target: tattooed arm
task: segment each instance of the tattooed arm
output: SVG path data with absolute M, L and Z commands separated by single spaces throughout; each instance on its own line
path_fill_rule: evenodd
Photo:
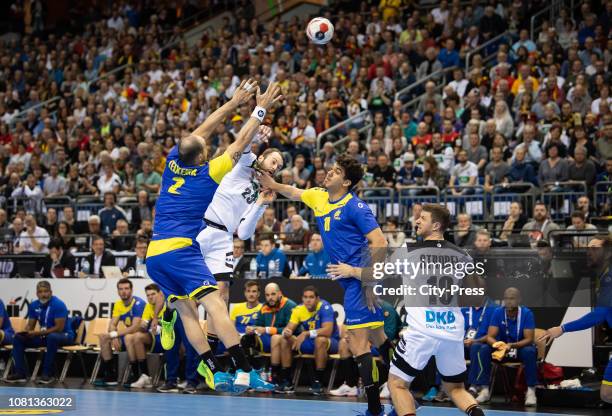
M 239 132 L 235 141 L 227 148 L 226 153 L 229 153 L 233 163 L 235 165 L 240 158 L 244 150 L 251 141 L 258 129 L 261 123 L 256 117 L 250 117 L 249 119 Z M 279 85 L 276 83 L 271 83 L 264 94 L 260 94 L 259 88 L 257 92 L 257 105 L 267 110 L 268 111 L 274 103 L 281 99 L 282 97 Z

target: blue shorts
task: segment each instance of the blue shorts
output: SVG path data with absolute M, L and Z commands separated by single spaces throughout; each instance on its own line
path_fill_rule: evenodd
M 377 308 L 374 313 L 367 307 L 364 290 L 360 281 L 356 279 L 347 279 L 347 281 L 341 283 L 344 289 L 344 301 L 343 305 L 345 310 L 345 319 L 344 324 L 346 329 L 373 328 L 384 327 L 384 318 L 382 308 Z
M 1 334 L 0 337 L 0 345 L 10 345 L 13 343 L 14 333 L 11 331 L 5 331 L 7 332 L 3 332 L 3 337 Z
M 608 386 L 612 386 L 612 358 L 608 363 L 604 373 L 604 377 L 602 383 L 603 384 Z
M 216 280 L 206 265 L 197 242 L 188 238 L 176 237 L 153 240 L 149 245 L 146 258 L 147 272 L 153 281 L 158 284 L 165 295 L 170 301 L 189 298 L 198 299 L 217 289 Z
M 315 350 L 315 340 L 312 338 L 306 338 L 301 345 L 299 349 L 301 354 L 314 354 Z M 332 338 L 328 338 L 328 347 L 327 352 L 330 354 L 334 354 L 338 353 L 338 348 L 339 340 L 333 336 Z
M 271 335 L 267 334 L 257 335 L 257 341 L 259 345 L 259 348 L 261 352 L 270 353 L 271 351 Z
M 346 329 L 372 328 L 371 329 L 379 328 L 384 326 L 384 318 L 382 308 L 377 308 L 375 312 L 373 312 L 366 307 L 356 309 L 345 309 L 345 319 L 344 324 Z
M 162 348 L 161 341 L 161 337 L 158 333 L 153 337 L 152 342 L 152 344 L 150 348 L 150 352 L 153 353 L 163 353 L 166 351 Z

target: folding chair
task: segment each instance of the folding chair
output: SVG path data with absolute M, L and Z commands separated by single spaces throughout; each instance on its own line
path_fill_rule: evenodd
M 85 321 L 83 320 L 80 324 L 76 334 L 74 345 L 60 347 L 59 352 L 67 355 L 59 380 L 60 383 L 64 383 L 66 377 L 73 358 L 76 354 L 79 358 L 83 374 L 83 382 L 87 382 L 87 373 L 83 355 L 83 352 L 88 350 L 92 347 L 87 343 L 95 337 L 97 344 L 97 336 L 89 337 L 89 333 L 87 333 L 87 338 L 85 338 L 86 331 L 85 330 Z
M 27 323 L 27 319 L 20 317 L 10 317 L 11 326 L 16 334 L 25 330 Z M 13 361 L 12 355 L 10 355 L 8 360 L 3 374 L 1 379 L 6 379 L 10 373 L 12 367 Z M 12 352 L 13 346 L 9 344 L 2 347 L 2 351 Z
M 522 366 L 522 362 L 499 362 L 493 361 L 491 379 L 491 391 L 493 391 L 498 371 L 501 376 L 504 393 L 505 402 L 509 404 L 512 400 L 513 387 L 510 380 L 510 376 L 508 372 L 509 369 L 518 369 Z M 540 364 L 544 360 L 546 348 L 546 343 L 542 341 L 540 342 L 535 342 L 537 350 L 537 363 Z M 545 329 L 536 328 L 534 331 L 534 339 L 536 340 L 545 333 Z
M 107 332 L 110 324 L 110 318 L 96 318 L 89 323 L 85 343 L 89 348 L 85 351 L 98 354 L 92 372 L 89 382 L 93 384 L 97 377 L 101 363 L 101 357 L 100 353 L 101 351 L 98 334 L 105 333 Z

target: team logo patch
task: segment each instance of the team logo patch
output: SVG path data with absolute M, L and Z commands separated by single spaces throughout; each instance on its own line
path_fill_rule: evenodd
M 359 204 L 358 202 L 358 208 L 364 208 L 364 204 L 360 202 Z
M 341 210 L 339 210 L 334 213 L 334 219 L 336 220 L 340 220 L 341 212 Z

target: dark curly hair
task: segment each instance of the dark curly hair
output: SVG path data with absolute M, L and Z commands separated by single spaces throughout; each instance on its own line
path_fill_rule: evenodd
M 350 181 L 351 183 L 349 190 L 354 188 L 363 178 L 364 172 L 362 165 L 354 158 L 345 154 L 343 154 L 337 157 L 336 162 L 341 169 L 343 170 L 345 179 Z

